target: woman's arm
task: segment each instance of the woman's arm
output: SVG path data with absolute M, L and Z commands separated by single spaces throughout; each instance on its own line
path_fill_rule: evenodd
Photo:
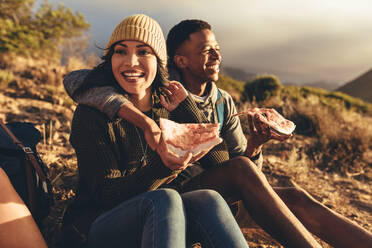
M 71 98 L 78 103 L 90 106 L 106 114 L 111 120 L 117 116 L 130 122 L 140 128 L 144 131 L 146 140 L 152 150 L 155 150 L 159 143 L 160 135 L 160 130 L 156 123 L 150 118 L 149 118 L 140 111 L 123 95 L 117 92 L 114 87 L 104 84 L 105 77 L 100 74 L 93 80 L 104 81 L 99 83 L 100 87 L 90 87 L 86 85 L 90 83 L 87 79 L 92 70 L 78 70 L 69 73 L 64 78 L 63 83 L 66 91 Z
M 123 146 L 119 145 L 120 141 L 129 138 L 125 130 L 119 130 L 113 125 L 121 125 L 116 122 L 110 122 L 105 115 L 91 108 L 85 106 L 79 105 L 76 110 L 72 124 L 72 128 L 70 140 L 75 150 L 78 161 L 79 175 L 80 179 L 79 184 L 81 191 L 88 192 L 95 200 L 98 205 L 102 205 L 106 208 L 114 206 L 120 202 L 140 193 L 158 188 L 162 184 L 170 177 L 180 172 L 179 170 L 172 170 L 164 166 L 160 158 L 153 152 L 148 153 L 149 157 L 147 165 L 140 168 L 137 168 L 129 165 L 125 158 L 131 151 L 124 151 Z

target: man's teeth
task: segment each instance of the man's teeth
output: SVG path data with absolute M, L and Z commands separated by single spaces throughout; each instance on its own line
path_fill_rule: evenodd
M 212 70 L 217 71 L 219 70 L 219 65 L 210 65 L 208 66 L 207 67 L 207 68 Z

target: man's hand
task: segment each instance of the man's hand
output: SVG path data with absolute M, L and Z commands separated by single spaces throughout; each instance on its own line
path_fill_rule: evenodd
M 292 137 L 292 134 L 288 135 L 280 135 L 271 129 L 267 122 L 266 118 L 260 114 L 252 111 L 247 113 L 248 119 L 248 123 L 250 131 L 246 153 L 247 156 L 252 157 L 257 155 L 261 151 L 263 144 L 267 142 L 272 139 L 275 139 L 281 141 L 287 140 L 288 138 Z
M 181 83 L 180 83 L 176 81 L 170 81 L 168 86 L 162 88 L 162 92 L 166 95 L 160 95 L 160 99 L 161 103 L 164 107 L 170 111 L 173 111 L 179 104 L 180 103 L 186 99 L 188 93 Z

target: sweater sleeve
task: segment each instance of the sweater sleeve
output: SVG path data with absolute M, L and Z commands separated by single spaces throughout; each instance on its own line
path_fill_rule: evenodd
M 173 171 L 163 165 L 160 158 L 156 154 L 152 154 L 149 159 L 150 162 L 145 166 L 140 168 L 131 168 L 122 156 L 131 151 L 123 151 L 118 144 L 120 137 L 118 137 L 108 119 L 101 113 L 91 108 L 85 106 L 79 105 L 76 110 L 72 124 L 72 128 L 70 140 L 75 150 L 77 156 L 79 172 L 79 187 L 80 193 L 86 195 L 93 200 L 98 206 L 102 206 L 107 209 L 113 207 L 119 203 L 143 192 L 156 189 L 162 184 L 171 176 L 180 171 Z
M 115 117 L 120 108 L 124 104 L 132 104 L 125 96 L 117 92 L 114 87 L 110 86 L 90 87 L 84 87 L 88 82 L 85 81 L 91 71 L 91 70 L 84 69 L 71 72 L 64 77 L 63 83 L 66 91 L 71 98 L 78 103 L 90 106 L 104 113 L 111 119 Z M 100 80 L 104 80 L 103 78 Z
M 171 112 L 171 119 L 181 123 L 207 123 L 208 121 L 205 116 L 201 113 L 194 100 L 189 96 L 182 102 L 181 102 L 177 108 Z M 229 155 L 225 140 L 223 142 L 217 145 L 210 150 L 204 157 L 200 159 L 200 163 L 201 163 L 203 167 L 207 167 L 214 166 L 225 161 L 229 160 Z

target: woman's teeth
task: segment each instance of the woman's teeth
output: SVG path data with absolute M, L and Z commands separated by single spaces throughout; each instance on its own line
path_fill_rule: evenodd
M 146 74 L 145 73 L 133 72 L 123 72 L 120 74 L 126 78 L 133 78 L 142 77 Z

